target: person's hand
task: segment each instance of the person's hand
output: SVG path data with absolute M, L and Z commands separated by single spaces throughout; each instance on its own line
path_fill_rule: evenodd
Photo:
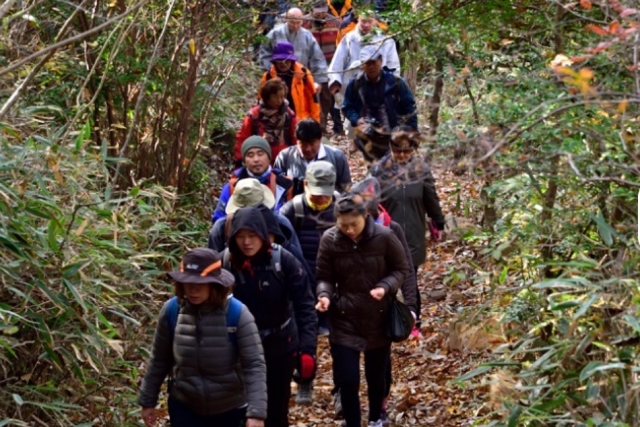
M 330 87 L 329 89 L 332 95 L 334 95 L 339 92 L 341 88 L 341 84 L 337 82 L 333 82 Z
M 364 118 L 362 118 L 362 117 L 358 119 L 357 124 L 358 126 L 363 125 L 367 125 L 367 123 Z
M 383 298 L 386 292 L 384 288 L 382 287 L 376 287 L 370 291 L 370 295 L 375 299 L 379 301 Z
M 443 240 L 444 234 L 444 232 L 445 231 L 436 229 L 432 232 L 431 237 L 435 240 L 433 241 L 439 242 Z
M 253 418 L 248 418 L 246 422 L 245 427 L 264 427 L 264 420 Z
M 156 425 L 156 415 L 155 408 L 151 407 L 149 408 L 143 408 L 141 412 L 142 417 L 145 425 L 147 427 L 155 427 Z
M 325 297 L 319 297 L 317 303 L 315 307 L 317 311 L 321 312 L 325 312 L 329 309 L 330 303 L 330 302 L 329 298 Z
M 320 93 L 322 89 L 322 85 L 317 83 L 314 83 L 315 87 L 316 94 L 320 94 Z

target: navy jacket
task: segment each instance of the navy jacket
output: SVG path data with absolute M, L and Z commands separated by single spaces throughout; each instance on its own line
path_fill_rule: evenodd
M 390 70 L 383 68 L 381 76 L 377 83 L 369 83 L 365 77 L 364 73 L 360 73 L 352 78 L 349 82 L 345 93 L 342 111 L 345 116 L 350 122 L 353 127 L 357 126 L 358 119 L 364 116 L 364 99 L 371 94 L 366 91 L 371 91 L 379 85 L 384 85 L 384 100 L 389 121 L 389 127 L 392 129 L 399 125 L 404 124 L 416 129 L 418 125 L 415 100 L 410 89 L 403 78 L 396 78 Z M 397 88 L 398 83 L 401 85 Z
M 316 282 L 315 277 L 316 261 L 321 238 L 323 233 L 328 229 L 335 225 L 336 221 L 334 211 L 335 197 L 328 209 L 319 212 L 312 209 L 306 201 L 306 197 L 302 196 L 303 202 L 304 219 L 300 222 L 296 220 L 295 215 L 294 201 L 292 200 L 286 203 L 280 210 L 281 215 L 285 216 L 293 226 L 301 245 L 303 255 L 312 273 L 309 277 L 313 287 Z
M 312 271 L 306 261 L 297 235 L 288 219 L 279 213 L 274 213 L 277 221 L 280 226 L 281 236 L 276 236 L 275 244 L 277 243 L 290 252 L 302 265 L 309 278 L 315 273 L 315 269 Z M 216 220 L 209 233 L 207 247 L 216 251 L 221 252 L 227 247 L 227 243 L 225 233 L 225 229 L 226 217 Z
M 281 271 L 284 276 L 282 281 L 271 267 L 271 253 L 267 227 L 263 218 L 255 207 L 239 209 L 233 216 L 231 226 L 231 236 L 228 249 L 231 257 L 231 271 L 235 278 L 234 296 L 247 306 L 254 317 L 261 336 L 266 360 L 272 359 L 293 351 L 298 351 L 315 356 L 317 343 L 317 317 L 314 298 L 307 275 L 298 260 L 284 248 L 281 249 Z M 263 249 L 252 257 L 247 258 L 237 246 L 233 237 L 242 229 L 254 231 L 263 241 Z M 273 331 L 264 337 L 263 331 Z

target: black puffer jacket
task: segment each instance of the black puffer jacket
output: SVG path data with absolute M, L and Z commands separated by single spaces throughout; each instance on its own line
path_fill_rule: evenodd
M 419 266 L 424 262 L 426 255 L 426 220 L 425 215 L 427 214 L 433 219 L 440 230 L 444 229 L 445 222 L 435 188 L 434 178 L 427 163 L 419 156 L 415 156 L 407 165 L 400 165 L 394 161 L 389 153 L 373 166 L 370 172 L 372 176 L 377 178 L 381 187 L 381 203 L 393 220 L 400 224 L 404 231 L 411 253 L 414 266 Z
M 298 260 L 284 248 L 280 248 L 281 254 L 281 272 L 284 277 L 281 281 L 276 271 L 272 268 L 271 253 L 267 228 L 262 215 L 255 207 L 238 209 L 232 219 L 229 247 L 231 262 L 230 271 L 234 274 L 236 281 L 234 296 L 246 305 L 254 316 L 261 335 L 266 360 L 297 350 L 303 353 L 315 355 L 317 343 L 317 314 L 314 307 L 315 303 L 307 275 Z M 263 240 L 263 249 L 255 255 L 249 258 L 245 257 L 235 241 L 236 234 L 242 229 L 253 231 Z M 296 321 L 290 320 L 294 315 Z
M 294 199 L 288 202 L 281 208 L 280 213 L 286 217 L 291 223 L 299 239 L 303 255 L 313 274 L 310 278 L 310 283 L 314 286 L 316 282 L 315 277 L 316 261 L 321 238 L 325 231 L 335 225 L 336 221 L 334 211 L 335 198 L 327 209 L 321 211 L 317 211 L 310 207 L 304 194 L 295 197 L 301 197 L 303 209 L 304 217 L 300 222 L 296 217 Z
M 331 343 L 345 346 L 360 351 L 376 349 L 391 342 L 384 334 L 392 295 L 396 293 L 410 271 L 401 243 L 390 229 L 376 224 L 369 215 L 361 238 L 357 243 L 345 235 L 336 226 L 328 230 L 322 237 L 317 262 L 317 297 L 328 297 L 331 301 L 329 312 Z M 376 301 L 369 292 L 376 287 L 383 287 L 387 293 L 381 301 Z

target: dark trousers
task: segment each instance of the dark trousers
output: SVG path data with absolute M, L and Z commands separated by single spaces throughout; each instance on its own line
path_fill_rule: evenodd
M 272 358 L 266 360 L 267 376 L 267 396 L 268 400 L 267 413 L 267 418 L 265 421 L 265 427 L 289 427 L 288 419 L 289 401 L 291 394 L 291 389 L 290 382 L 293 375 L 295 364 L 295 359 L 292 351 L 291 353 Z
M 322 88 L 320 94 L 321 124 L 324 131 L 326 128 L 328 115 L 329 116 L 330 114 L 333 121 L 333 132 L 342 132 L 343 127 L 340 114 L 340 110 L 336 109 L 335 106 L 334 98 L 329 90 L 328 83 L 322 83 Z
M 419 284 L 418 275 L 417 277 L 418 266 L 414 266 L 414 272 L 416 280 L 416 302 L 417 306 L 416 321 L 416 325 L 420 330 L 421 324 L 420 318 L 421 308 L 421 296 Z
M 224 413 L 210 416 L 203 416 L 194 412 L 181 402 L 175 398 L 169 397 L 168 402 L 168 410 L 172 427 L 243 427 L 245 423 L 246 408 L 240 408 L 228 411 Z
M 331 345 L 331 351 L 333 362 L 334 378 L 337 382 L 336 386 L 340 389 L 340 394 L 343 411 L 347 427 L 361 427 L 360 403 L 359 399 L 360 371 L 359 366 L 360 352 L 356 350 L 340 345 Z M 364 352 L 365 374 L 367 385 L 367 391 L 369 403 L 369 421 L 377 421 L 380 416 L 382 402 L 385 396 L 386 378 L 384 374 L 390 352 L 390 344 L 382 347 Z

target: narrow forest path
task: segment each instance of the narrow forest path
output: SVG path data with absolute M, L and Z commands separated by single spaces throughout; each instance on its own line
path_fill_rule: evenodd
M 470 255 L 458 242 L 448 238 L 440 243 L 429 242 L 426 262 L 418 271 L 422 297 L 422 338 L 394 345 L 392 351 L 394 382 L 389 403 L 389 417 L 393 426 L 467 426 L 472 424 L 486 399 L 486 389 L 465 389 L 448 383 L 471 369 L 482 355 L 477 353 L 449 351 L 447 343 L 450 322 L 461 308 L 478 304 L 475 297 L 469 293 L 466 284 L 443 286 L 443 280 L 449 271 L 464 262 L 463 258 Z M 303 427 L 339 425 L 339 421 L 333 419 L 331 360 L 326 336 L 319 339 L 318 360 L 318 371 L 314 392 L 314 401 L 312 405 L 296 405 L 293 396 L 291 402 L 290 421 L 292 426 Z M 458 187 L 461 200 L 474 196 L 474 184 L 465 177 L 459 177 L 433 163 L 433 170 L 444 214 L 452 213 L 456 205 Z M 348 155 L 354 183 L 360 180 L 366 175 L 367 170 L 360 154 Z M 363 410 L 363 419 L 366 419 L 366 389 L 363 372 L 361 372 L 361 403 Z M 331 140 L 332 144 L 338 146 L 348 153 L 349 142 L 344 138 L 338 137 Z M 447 295 L 438 302 L 428 296 L 435 287 Z

